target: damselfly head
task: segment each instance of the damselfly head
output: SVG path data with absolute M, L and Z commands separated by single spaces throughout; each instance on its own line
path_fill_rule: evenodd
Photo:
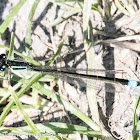
M 6 61 L 6 55 L 5 54 L 1 54 L 0 57 L 0 71 L 4 71 L 5 70 L 7 66 Z
M 0 61 L 2 59 L 6 59 L 6 55 L 5 54 L 1 54 L 0 57 Z

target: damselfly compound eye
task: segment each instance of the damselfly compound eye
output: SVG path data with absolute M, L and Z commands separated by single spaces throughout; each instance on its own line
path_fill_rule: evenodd
M 2 65 L 4 66 L 1 66 L 1 71 L 4 71 L 6 69 L 6 65 Z
M 0 70 L 3 71 L 5 70 L 7 66 L 6 61 L 6 55 L 5 54 L 1 54 L 0 57 Z
M 4 65 L 3 64 L 2 69 L 5 69 L 7 67 Z
M 4 60 L 6 57 L 7 56 L 3 56 Z
M 6 59 L 6 55 L 5 54 L 1 54 L 0 57 L 0 59 Z

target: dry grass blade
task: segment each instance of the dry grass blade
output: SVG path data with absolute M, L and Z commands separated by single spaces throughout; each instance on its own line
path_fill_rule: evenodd
M 139 43 L 125 42 L 118 42 L 114 43 L 106 43 L 108 44 L 112 47 L 119 47 L 129 49 L 135 51 L 140 52 L 140 43 L 138 44 Z
M 140 51 L 140 48 L 138 43 L 134 43 L 126 41 L 127 40 L 133 40 L 140 39 L 140 35 L 133 35 L 131 36 L 126 36 L 113 39 L 103 40 L 99 40 L 94 43 L 94 45 L 96 45 L 100 43 L 108 44 L 112 47 L 118 47 L 130 49 L 136 51 Z
M 126 15 L 130 16 L 130 14 L 120 2 L 119 0 L 114 0 L 115 2 L 116 7 L 123 13 Z
M 140 39 L 140 35 L 134 35 L 130 36 L 126 36 L 120 37 L 113 39 L 104 40 L 100 40 L 96 42 L 95 43 L 95 44 L 102 43 L 112 43 L 124 41 L 129 40 L 133 40 Z

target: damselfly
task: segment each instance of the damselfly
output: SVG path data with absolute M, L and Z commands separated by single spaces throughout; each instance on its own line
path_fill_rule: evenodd
M 109 77 L 98 76 L 94 74 L 94 73 L 99 72 L 111 73 L 111 74 L 115 73 L 124 72 L 120 70 L 117 71 L 113 70 L 107 70 L 91 69 L 84 69 L 68 68 L 60 67 L 62 68 L 56 67 L 48 67 L 38 66 L 31 64 L 30 63 L 18 60 L 7 60 L 5 54 L 1 54 L 0 57 L 0 70 L 3 71 L 7 68 L 11 68 L 12 70 L 20 72 L 27 71 L 32 71 L 44 73 L 50 74 L 58 77 L 59 78 L 70 77 L 79 79 L 78 78 L 85 80 L 83 81 L 90 80 L 98 80 L 107 83 L 111 83 L 120 84 L 127 85 L 129 81 L 129 80 L 122 79 Z M 88 71 L 93 72 L 93 74 L 87 74 Z M 90 82 L 91 86 L 94 86 L 91 84 Z M 87 73 L 84 73 L 85 72 Z

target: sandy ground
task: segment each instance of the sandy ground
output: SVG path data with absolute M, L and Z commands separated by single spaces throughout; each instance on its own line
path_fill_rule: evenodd
M 100 117 L 108 131 L 112 133 L 117 139 L 128 139 L 130 134 L 132 130 L 133 116 L 136 99 L 138 95 L 138 88 L 131 88 L 127 86 L 102 83 L 97 80 L 100 86 L 97 86 L 97 97 L 99 109 Z M 57 66 L 61 66 L 79 68 L 87 68 L 86 56 L 84 51 L 79 51 L 83 48 L 83 44 L 82 37 L 83 39 L 82 28 L 82 20 L 80 12 L 79 14 L 73 16 L 67 20 L 53 28 L 55 43 L 58 44 L 61 38 L 67 33 L 69 33 L 68 39 L 65 44 L 62 50 L 61 57 L 56 61 L 58 62 Z M 50 37 L 49 24 L 56 18 L 64 14 L 68 10 L 65 8 L 61 8 L 58 6 L 51 3 L 47 3 L 45 0 L 41 0 L 38 7 L 36 12 L 34 18 L 32 25 L 32 52 L 35 59 L 43 64 L 45 59 L 49 59 L 53 54 L 55 50 L 50 44 Z M 115 77 L 128 79 L 139 80 L 140 76 L 140 68 L 139 70 L 140 57 L 138 52 L 123 48 L 117 47 L 112 49 L 109 45 L 104 45 L 98 46 L 94 47 L 97 49 L 96 52 L 93 52 L 95 56 L 95 68 L 109 70 L 113 69 L 118 70 L 122 70 L 126 73 L 122 74 L 113 74 Z M 114 15 L 110 21 L 103 20 L 103 19 L 98 12 L 94 11 L 91 16 L 94 29 L 103 31 L 104 36 L 99 33 L 95 33 L 95 40 L 104 39 L 110 39 L 126 35 L 133 35 L 140 28 L 138 24 L 139 17 L 134 21 L 135 15 L 132 17 L 125 16 L 117 11 L 115 14 L 115 6 L 112 12 Z M 10 24 L 9 27 L 1 39 L 0 44 L 9 45 L 10 35 L 14 27 L 14 22 L 15 20 L 15 49 L 21 53 L 25 54 L 25 35 L 27 18 L 31 8 L 34 1 L 27 0 L 27 1 L 14 19 Z M 65 91 L 63 88 L 59 88 L 58 93 L 69 100 L 81 110 L 90 116 L 89 109 L 87 102 L 86 94 L 85 81 L 80 81 L 76 78 L 76 82 L 72 81 L 71 84 L 65 84 Z M 74 124 L 86 125 L 82 121 L 77 118 L 73 115 L 64 111 L 63 107 L 55 103 L 48 112 L 43 114 L 43 116 L 41 112 L 32 113 L 28 113 L 40 117 L 38 118 L 35 117 L 38 122 L 43 121 L 39 118 L 41 118 L 48 121 L 56 121 L 69 122 L 69 119 Z M 16 5 L 17 1 L 11 0 L 5 0 L 0 3 L 0 20 L 1 24 L 6 17 L 12 9 L 14 5 Z M 19 120 L 13 118 L 9 123 L 10 127 L 11 126 L 16 123 L 19 127 L 26 124 L 19 122 L 22 120 L 19 116 Z M 74 51 L 78 49 L 78 52 L 71 54 L 66 53 Z M 139 39 L 134 42 L 139 43 Z M 98 47 L 101 47 L 99 52 Z M 104 75 L 108 75 L 105 72 Z M 138 8 L 135 6 L 136 10 Z

